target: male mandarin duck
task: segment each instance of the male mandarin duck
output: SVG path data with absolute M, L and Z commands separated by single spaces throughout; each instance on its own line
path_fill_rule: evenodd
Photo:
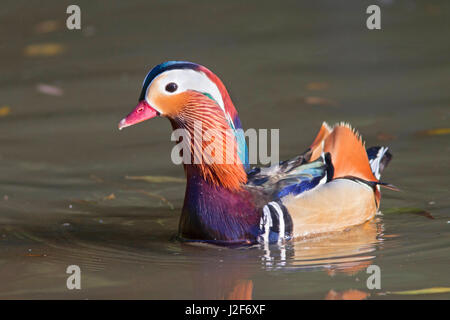
M 192 241 L 202 241 L 225 245 L 238 244 L 275 243 L 327 233 L 343 231 L 351 226 L 362 224 L 375 216 L 380 204 L 380 185 L 391 186 L 380 182 L 380 174 L 392 158 L 387 147 L 374 147 L 366 149 L 359 134 L 347 124 L 341 123 L 331 127 L 323 123 L 315 139 L 306 152 L 292 159 L 267 167 L 249 168 L 247 146 L 238 114 L 222 81 L 206 67 L 194 63 L 181 61 L 169 61 L 154 67 L 145 78 L 137 107 L 119 123 L 119 129 L 159 116 L 168 117 L 174 130 L 183 128 L 193 135 L 185 141 L 193 151 L 199 144 L 194 133 L 194 121 L 201 121 L 203 133 L 207 129 L 215 131 L 217 135 L 210 144 L 216 145 L 229 138 L 235 161 L 219 163 L 204 161 L 185 161 L 183 165 L 187 180 L 184 203 L 179 224 L 179 238 Z

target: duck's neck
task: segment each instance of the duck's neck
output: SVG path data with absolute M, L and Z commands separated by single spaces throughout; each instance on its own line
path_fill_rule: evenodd
M 253 201 L 252 195 L 246 189 L 232 190 L 223 186 L 212 183 L 204 179 L 197 166 L 191 165 L 185 165 L 185 169 L 187 178 L 187 184 L 184 204 L 180 221 L 179 230 L 180 236 L 187 239 L 191 239 L 232 242 L 241 243 L 254 243 L 258 233 L 259 213 Z
M 253 241 L 257 232 L 259 217 L 251 195 L 243 186 L 247 181 L 247 175 L 238 152 L 244 150 L 244 159 L 246 159 L 246 148 L 241 147 L 241 143 L 245 146 L 245 139 L 235 134 L 236 124 L 228 122 L 224 111 L 212 100 L 201 93 L 192 94 L 184 106 L 171 121 L 174 130 L 183 129 L 185 134 L 181 140 L 183 152 L 190 152 L 190 156 L 184 158 L 184 167 L 187 179 L 187 185 L 184 204 L 179 228 L 181 237 L 191 239 L 244 242 L 248 240 Z M 234 118 L 238 119 L 236 113 Z

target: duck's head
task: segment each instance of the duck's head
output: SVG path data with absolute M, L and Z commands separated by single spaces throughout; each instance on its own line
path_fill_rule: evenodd
M 206 67 L 191 62 L 179 61 L 168 61 L 154 67 L 147 75 L 144 80 L 138 104 L 133 111 L 120 121 L 119 130 L 158 116 L 167 117 L 171 122 L 174 129 L 186 129 L 193 133 L 194 129 L 194 122 L 198 121 L 202 124 L 203 130 L 214 129 L 220 132 L 231 131 L 236 142 L 236 151 L 240 160 L 240 165 L 247 166 L 248 158 L 246 144 L 238 114 L 222 81 Z
M 225 87 L 218 77 L 205 67 L 194 63 L 181 61 L 169 61 L 153 67 L 144 79 L 138 105 L 130 114 L 119 123 L 119 129 L 124 128 L 160 115 L 174 119 L 182 113 L 188 105 L 187 102 L 200 94 L 210 99 L 210 104 L 219 106 L 222 110 L 230 116 L 234 116 L 236 111 L 230 99 Z

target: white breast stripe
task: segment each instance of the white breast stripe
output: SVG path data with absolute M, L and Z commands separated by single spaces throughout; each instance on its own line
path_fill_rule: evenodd
M 279 232 L 278 243 L 280 243 L 284 240 L 285 236 L 285 227 L 284 216 L 283 212 L 281 208 L 277 202 L 270 202 L 269 205 L 271 205 L 276 211 L 278 216 L 279 224 Z
M 268 242 L 269 240 L 270 227 L 272 226 L 272 221 L 270 211 L 266 204 L 263 209 L 263 216 L 261 217 L 260 224 L 260 229 L 263 230 L 264 230 L 264 234 L 260 235 L 262 242 Z

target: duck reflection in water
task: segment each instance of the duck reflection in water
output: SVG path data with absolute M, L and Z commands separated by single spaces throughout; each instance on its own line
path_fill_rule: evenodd
M 192 271 L 192 281 L 195 294 L 192 298 L 199 299 L 251 300 L 258 292 L 257 279 L 253 280 L 262 269 L 266 272 L 298 272 L 325 271 L 330 277 L 340 273 L 352 276 L 365 271 L 369 265 L 373 264 L 374 256 L 374 251 L 382 246 L 383 238 L 383 224 L 378 216 L 377 218 L 360 226 L 354 227 L 342 232 L 329 234 L 319 237 L 299 240 L 280 245 L 259 245 L 251 247 L 230 249 L 201 244 L 183 244 L 183 250 L 186 254 L 199 255 L 199 248 L 204 258 L 199 267 Z M 211 256 L 218 257 L 211 260 Z M 261 261 L 255 265 L 254 261 Z

